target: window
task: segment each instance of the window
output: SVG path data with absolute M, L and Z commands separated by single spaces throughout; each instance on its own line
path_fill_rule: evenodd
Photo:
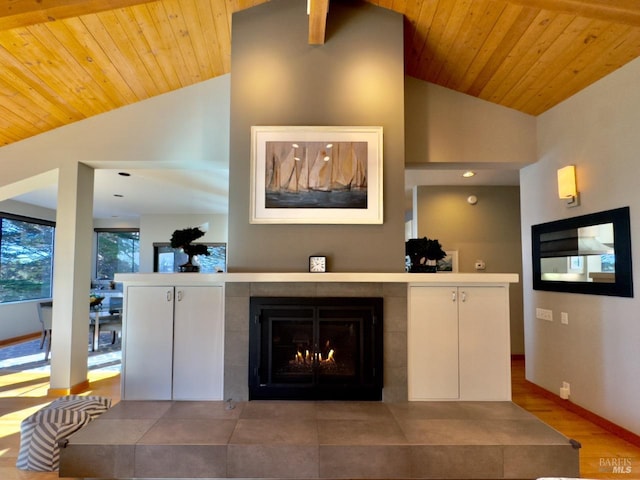
M 96 229 L 97 243 L 96 278 L 100 280 L 113 280 L 115 273 L 135 273 L 139 271 L 139 231 L 130 229 Z
M 53 260 L 55 224 L 52 222 L 14 215 L 0 213 L 0 303 L 12 302 L 46 298 L 51 298 L 52 290 Z
M 169 243 L 154 243 L 154 272 L 169 273 L 174 272 L 178 272 L 180 265 L 187 262 L 188 256 L 180 249 L 175 249 L 171 247 Z M 226 243 L 205 243 L 208 248 L 209 256 L 199 255 L 195 257 L 195 263 L 200 264 L 200 273 L 214 273 L 226 271 Z

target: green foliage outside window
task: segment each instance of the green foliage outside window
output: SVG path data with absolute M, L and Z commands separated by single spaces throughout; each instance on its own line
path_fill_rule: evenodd
M 53 266 L 54 238 L 55 228 L 52 222 L 47 222 L 21 217 L 0 215 L 0 303 L 20 301 L 51 297 Z
M 113 280 L 115 273 L 135 273 L 139 271 L 139 231 L 97 231 L 97 254 L 96 277 L 101 280 L 109 279 Z

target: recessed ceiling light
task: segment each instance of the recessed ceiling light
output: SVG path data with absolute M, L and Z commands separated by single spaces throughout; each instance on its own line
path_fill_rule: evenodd
M 119 172 L 118 175 L 122 176 L 127 177 L 131 176 L 131 174 L 127 172 Z
M 474 176 L 475 176 L 475 172 L 471 171 L 467 171 L 462 174 L 462 176 L 465 178 L 470 178 Z

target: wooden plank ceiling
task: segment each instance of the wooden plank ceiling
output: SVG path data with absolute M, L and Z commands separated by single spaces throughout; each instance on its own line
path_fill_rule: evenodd
M 0 147 L 58 127 L 230 72 L 231 13 L 261 4 L 267 0 L 4 0 L 0 6 Z M 367 0 L 372 4 L 395 11 L 405 16 L 405 60 L 406 74 L 536 116 L 640 55 L 640 1 L 631 0 Z M 323 44 L 326 20 L 331 23 L 331 10 L 328 0 L 311 0 L 309 43 Z M 329 5 L 328 19 L 324 10 Z

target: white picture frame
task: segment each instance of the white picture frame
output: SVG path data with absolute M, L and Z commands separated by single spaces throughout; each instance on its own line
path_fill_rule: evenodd
M 250 224 L 383 224 L 383 127 L 349 126 L 251 126 L 251 173 Z
M 445 250 L 446 256 L 441 260 L 437 261 L 437 272 L 442 273 L 458 273 L 458 251 L 449 251 Z

